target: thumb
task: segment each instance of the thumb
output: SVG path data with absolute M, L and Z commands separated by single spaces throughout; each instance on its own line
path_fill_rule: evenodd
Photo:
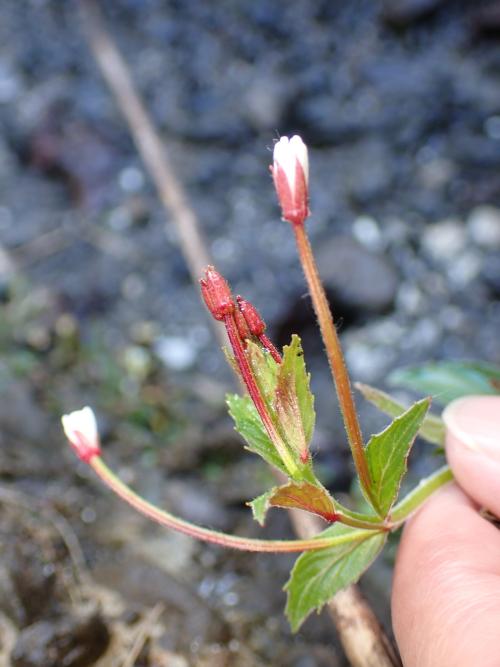
M 448 460 L 459 486 L 479 505 L 486 508 L 496 516 L 500 518 L 500 396 L 470 396 L 452 402 L 443 412 L 443 419 L 447 428 L 446 450 Z

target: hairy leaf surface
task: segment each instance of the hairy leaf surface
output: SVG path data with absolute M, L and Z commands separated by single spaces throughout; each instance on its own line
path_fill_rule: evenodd
M 285 588 L 287 595 L 286 613 L 293 631 L 297 631 L 310 613 L 315 609 L 319 612 L 325 603 L 344 587 L 356 582 L 380 552 L 386 540 L 386 534 L 368 531 L 362 531 L 339 524 L 335 524 L 321 533 L 321 537 L 328 536 L 346 537 L 346 542 L 315 551 L 305 552 L 297 559 Z
M 235 428 L 245 440 L 247 449 L 259 455 L 268 463 L 287 475 L 287 470 L 273 444 L 270 439 L 257 411 L 252 401 L 248 396 L 242 397 L 235 394 L 226 395 L 226 400 L 229 408 L 229 412 L 235 423 Z
M 430 404 L 430 399 L 426 398 L 416 403 L 400 416 L 395 419 L 384 431 L 371 437 L 366 448 L 366 454 L 372 485 L 372 498 L 381 517 L 386 517 L 397 497 L 402 480 L 407 469 L 407 459 L 412 445 L 425 417 Z

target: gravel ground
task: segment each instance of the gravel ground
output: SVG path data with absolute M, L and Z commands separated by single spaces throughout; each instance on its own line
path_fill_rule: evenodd
M 155 529 L 108 497 L 66 451 L 57 422 L 58 413 L 90 401 L 100 415 L 107 454 L 122 475 L 149 497 L 203 523 L 247 534 L 259 534 L 243 504 L 269 482 L 260 466 L 242 454 L 222 407 L 223 391 L 233 385 L 179 251 L 175 235 L 84 40 L 75 3 L 4 0 L 0 25 L 0 284 L 5 318 L 0 330 L 1 436 L 0 472 L 6 510 L 0 528 L 8 539 L 0 549 L 0 624 L 13 667 L 49 667 L 62 664 L 65 637 L 79 638 L 80 646 L 68 667 L 111 664 L 149 614 L 150 639 L 136 665 L 261 665 L 308 667 L 345 664 L 326 617 L 314 618 L 292 639 L 282 615 L 288 559 L 227 554 Z M 252 299 L 266 318 L 273 337 L 283 344 L 294 330 L 301 334 L 317 400 L 318 422 L 315 445 L 327 481 L 341 491 L 349 490 L 351 475 L 343 432 L 333 406 L 330 384 L 289 228 L 280 220 L 267 168 L 276 136 L 298 132 L 310 146 L 312 217 L 308 225 L 355 379 L 381 386 L 392 369 L 430 359 L 500 359 L 500 19 L 500 3 L 441 0 L 354 0 L 350 3 L 222 0 L 216 3 L 119 0 L 106 4 L 106 18 L 189 195 L 217 265 L 237 291 Z M 391 558 L 387 555 L 366 578 L 365 589 L 387 622 Z M 90 568 L 91 583 L 75 568 L 51 512 L 66 519 L 63 535 L 77 537 Z M 385 422 L 369 408 L 359 405 L 366 433 Z M 285 517 L 276 512 L 265 533 L 289 535 Z M 418 449 L 414 469 L 428 471 L 434 457 L 424 447 Z M 56 662 L 43 647 L 59 647 Z

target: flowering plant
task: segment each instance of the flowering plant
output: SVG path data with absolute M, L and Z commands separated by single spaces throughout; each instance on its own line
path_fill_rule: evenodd
M 255 306 L 241 296 L 234 297 L 225 279 L 212 265 L 207 268 L 200 282 L 202 297 L 212 317 L 225 327 L 230 345 L 225 355 L 247 391 L 244 396 L 232 394 L 227 397 L 230 414 L 248 449 L 258 455 L 275 470 L 280 483 L 249 503 L 256 520 L 262 525 L 270 507 L 295 508 L 317 515 L 328 525 L 324 531 L 311 539 L 287 540 L 259 540 L 213 531 L 176 517 L 141 498 L 115 476 L 102 460 L 96 422 L 89 407 L 62 417 L 65 433 L 76 452 L 111 489 L 136 509 L 161 524 L 199 539 L 236 549 L 265 552 L 300 552 L 286 587 L 288 598 L 286 612 L 293 630 L 297 630 L 311 611 L 320 608 L 340 589 L 356 581 L 381 551 L 389 533 L 396 530 L 437 489 L 452 479 L 448 466 L 440 468 L 403 498 L 399 498 L 401 483 L 406 472 L 408 455 L 417 435 L 438 446 L 444 445 L 444 427 L 439 417 L 429 414 L 430 398 L 425 398 L 406 408 L 385 393 L 365 385 L 357 385 L 365 397 L 393 419 L 386 429 L 364 441 L 358 419 L 351 386 L 340 343 L 306 232 L 305 222 L 309 214 L 307 149 L 299 136 L 289 138 L 283 137 L 276 143 L 271 170 L 283 216 L 292 228 L 331 370 L 359 484 L 369 509 L 357 513 L 346 507 L 324 487 L 315 472 L 310 450 L 315 421 L 314 401 L 299 336 L 293 334 L 290 344 L 279 351 L 267 336 L 265 324 Z M 441 392 L 446 383 L 456 391 L 457 378 L 467 379 L 461 384 L 466 394 L 472 377 L 483 384 L 483 391 L 499 392 L 500 370 L 485 366 L 448 364 L 400 373 L 399 382 L 432 392 L 438 383 Z

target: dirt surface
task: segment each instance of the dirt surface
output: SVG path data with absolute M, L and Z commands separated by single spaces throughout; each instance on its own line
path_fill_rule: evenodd
M 236 387 L 213 338 L 172 229 L 84 39 L 76 3 L 3 0 L 0 25 L 0 385 L 0 660 L 13 667 L 247 666 L 328 667 L 346 664 L 326 616 L 313 617 L 292 637 L 283 616 L 285 580 L 294 558 L 235 554 L 199 544 L 151 525 L 115 500 L 72 455 L 61 434 L 59 414 L 90 403 L 98 414 L 106 457 L 121 476 L 146 497 L 200 523 L 244 535 L 292 536 L 286 516 L 275 510 L 263 532 L 243 504 L 271 484 L 268 472 L 244 452 L 224 411 L 224 393 Z M 319 415 L 314 447 L 324 481 L 339 493 L 350 491 L 352 473 L 327 371 L 288 226 L 280 221 L 267 169 L 275 137 L 298 131 L 310 146 L 312 218 L 309 227 L 354 378 L 382 386 L 393 368 L 430 359 L 500 359 L 500 82 L 500 3 L 441 0 L 354 0 L 348 3 L 227 0 L 215 3 L 120 0 L 106 5 L 106 18 L 196 210 L 214 260 L 235 288 L 256 303 L 277 343 L 287 342 L 293 330 L 302 335 Z M 392 549 L 388 549 L 365 578 L 364 588 L 387 625 Z M 415 479 L 436 464 L 431 451 L 419 445 L 412 468 Z M 385 421 L 359 401 L 365 433 L 383 426 Z

